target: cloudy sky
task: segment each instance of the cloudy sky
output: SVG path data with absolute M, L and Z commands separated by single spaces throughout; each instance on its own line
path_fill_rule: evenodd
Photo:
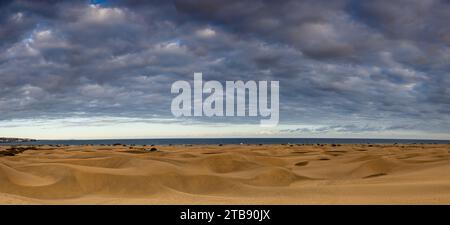
M 418 0 L 354 1 L 350 0 L 322 1 L 219 1 L 215 0 L 193 1 L 128 1 L 114 0 L 92 1 L 0 1 L 0 136 L 11 136 L 53 139 L 83 138 L 220 137 L 333 137 L 418 138 L 450 139 L 450 1 Z M 280 125 L 272 128 L 261 128 L 257 118 L 174 118 L 169 108 L 174 95 L 170 93 L 171 84 L 178 80 L 192 81 L 194 72 L 202 72 L 204 80 L 280 80 Z

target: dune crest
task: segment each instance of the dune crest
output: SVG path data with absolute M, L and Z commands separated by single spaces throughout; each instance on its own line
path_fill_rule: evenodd
M 6 154 L 0 157 L 0 204 L 7 204 L 312 204 L 343 204 L 362 203 L 369 204 L 404 203 L 425 203 L 450 204 L 450 174 L 445 171 L 450 171 L 450 145 L 430 145 L 378 145 L 370 147 L 366 145 L 315 146 L 311 145 L 230 145 L 158 146 L 157 151 L 145 151 L 144 147 L 136 146 L 72 146 L 58 147 L 42 146 L 27 150 L 13 156 Z M 7 151 L 7 146 L 0 146 L 0 151 Z

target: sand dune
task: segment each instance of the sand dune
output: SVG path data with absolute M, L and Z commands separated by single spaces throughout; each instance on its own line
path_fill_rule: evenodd
M 7 204 L 358 204 L 388 204 L 395 203 L 418 204 L 450 204 L 450 145 L 424 144 L 415 145 L 276 145 L 231 145 L 157 146 L 158 151 L 148 152 L 141 146 L 67 146 L 63 147 L 45 146 L 12 150 L 7 146 L 0 146 L 0 204 Z

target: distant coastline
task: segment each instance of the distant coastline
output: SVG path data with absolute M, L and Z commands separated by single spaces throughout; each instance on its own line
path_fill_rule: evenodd
M 0 143 L 15 143 L 30 142 L 34 142 L 38 141 L 36 139 L 24 138 L 14 138 L 4 137 L 0 137 Z
M 195 145 L 206 145 L 229 144 L 397 144 L 450 144 L 450 140 L 431 140 L 409 139 L 394 139 L 348 138 L 174 138 L 152 139 L 116 139 L 82 140 L 41 140 L 27 139 L 23 138 L 18 141 L 16 137 L 16 141 L 4 142 L 0 141 L 0 145 L 111 145 L 115 144 L 132 145 L 184 145 L 188 144 Z

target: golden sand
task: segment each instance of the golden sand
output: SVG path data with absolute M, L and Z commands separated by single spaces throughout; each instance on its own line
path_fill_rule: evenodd
M 13 156 L 4 156 L 9 146 L 0 146 L 0 204 L 7 204 L 398 204 L 450 204 L 450 145 L 427 144 L 407 145 L 353 145 L 232 145 L 156 146 L 158 151 L 146 152 L 142 146 L 67 146 L 63 147 L 41 146 L 19 152 Z

